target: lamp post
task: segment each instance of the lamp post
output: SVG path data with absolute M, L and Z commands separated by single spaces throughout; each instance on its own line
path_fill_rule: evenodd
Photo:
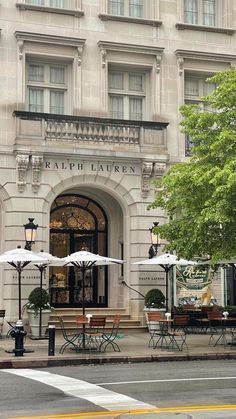
M 153 222 L 153 226 L 150 228 L 149 228 L 151 239 L 151 245 L 149 248 L 149 257 L 150 259 L 157 255 L 158 249 L 158 248 L 160 245 L 160 238 L 159 234 L 158 234 L 154 232 L 155 228 L 159 225 L 159 222 Z
M 25 231 L 25 243 L 26 241 L 25 248 L 27 250 L 31 250 L 32 244 L 36 243 L 35 242 L 37 231 L 38 225 L 34 224 L 34 218 L 28 218 L 29 222 L 28 223 L 24 225 Z

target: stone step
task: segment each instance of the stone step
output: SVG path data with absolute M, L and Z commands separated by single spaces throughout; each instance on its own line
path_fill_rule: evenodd
M 120 330 L 124 333 L 131 332 L 142 332 L 147 330 L 146 326 L 142 326 L 139 320 L 132 319 L 130 315 L 127 313 L 125 308 L 87 308 L 86 311 L 87 314 L 91 314 L 94 316 L 106 316 L 106 328 L 110 329 L 112 327 L 113 319 L 115 314 L 121 314 Z M 58 317 L 63 317 L 65 325 L 67 331 L 71 331 L 76 329 L 76 324 L 75 317 L 82 314 L 82 309 L 72 308 L 67 308 L 63 309 L 59 308 L 54 310 L 51 314 L 49 324 L 55 324 L 56 328 L 57 335 L 60 331 L 60 327 Z

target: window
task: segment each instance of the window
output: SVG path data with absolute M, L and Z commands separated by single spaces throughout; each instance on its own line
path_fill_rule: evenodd
M 184 0 L 184 21 L 187 23 L 192 24 L 196 24 L 210 26 L 216 26 L 216 0 Z
M 216 86 L 214 83 L 209 83 L 205 81 L 209 76 L 204 77 L 190 76 L 186 76 L 184 84 L 184 88 L 185 104 L 199 104 L 203 110 L 208 111 L 213 110 L 206 103 L 202 102 L 201 98 L 212 93 Z M 191 139 L 190 135 L 186 134 L 185 139 L 185 152 L 186 156 L 191 155 Z
M 28 62 L 27 73 L 28 111 L 32 112 L 43 112 L 57 114 L 64 114 L 65 110 L 66 96 L 68 87 L 67 84 L 67 69 L 65 66 L 54 64 L 37 63 L 37 62 Z
M 26 3 L 31 5 L 40 6 L 44 6 L 56 8 L 62 8 L 66 7 L 65 2 L 66 4 L 66 0 L 26 0 Z
M 142 120 L 144 115 L 145 86 L 145 74 L 137 72 L 110 71 L 108 80 L 109 98 L 109 109 L 110 117 L 115 119 L 119 119 Z
M 144 0 L 108 0 L 108 13 L 111 14 L 121 16 L 128 16 L 133 17 L 140 18 L 144 17 Z

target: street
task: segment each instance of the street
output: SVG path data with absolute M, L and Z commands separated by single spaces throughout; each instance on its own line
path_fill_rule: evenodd
M 220 418 L 225 419 L 236 417 L 236 398 L 235 394 L 236 380 L 235 361 L 212 361 L 145 363 L 128 364 L 75 366 L 71 367 L 56 367 L 48 369 L 13 369 L 0 371 L 1 388 L 0 393 L 0 419 L 21 418 L 47 418 L 50 414 L 52 419 L 62 418 L 116 417 L 155 418 L 173 418 L 178 415 L 179 419 L 193 418 L 198 419 Z

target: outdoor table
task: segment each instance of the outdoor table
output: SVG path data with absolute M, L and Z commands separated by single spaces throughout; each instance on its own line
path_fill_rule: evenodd
M 101 344 L 102 344 L 105 337 L 104 329 L 106 321 L 105 316 L 97 318 L 91 316 L 89 322 L 86 316 L 78 316 L 76 320 L 78 328 L 80 325 L 77 335 L 77 339 L 76 352 L 89 350 L 100 351 Z
M 217 334 L 219 331 L 218 335 L 219 335 L 213 346 L 215 347 L 217 344 L 221 344 L 221 342 L 223 342 L 222 344 L 227 345 L 227 337 L 226 337 L 229 332 L 227 328 L 235 328 L 236 326 L 236 319 L 228 317 L 228 318 L 223 317 L 221 318 L 217 318 L 210 320 L 209 319 L 209 324 L 211 331 L 211 335 L 209 341 L 209 345 L 212 340 L 213 342 L 213 336 Z
M 159 341 L 160 343 L 160 347 L 163 348 L 169 349 L 170 344 L 171 342 L 171 338 L 170 334 L 171 324 L 173 323 L 173 319 L 168 319 L 168 320 L 163 318 L 163 319 L 158 320 L 158 322 L 160 326 L 159 332 L 158 334 L 159 338 L 154 346 L 154 349 L 156 349 L 158 345 Z M 165 342 L 165 347 L 163 344 L 164 340 Z M 169 340 L 169 344 L 168 342 Z

